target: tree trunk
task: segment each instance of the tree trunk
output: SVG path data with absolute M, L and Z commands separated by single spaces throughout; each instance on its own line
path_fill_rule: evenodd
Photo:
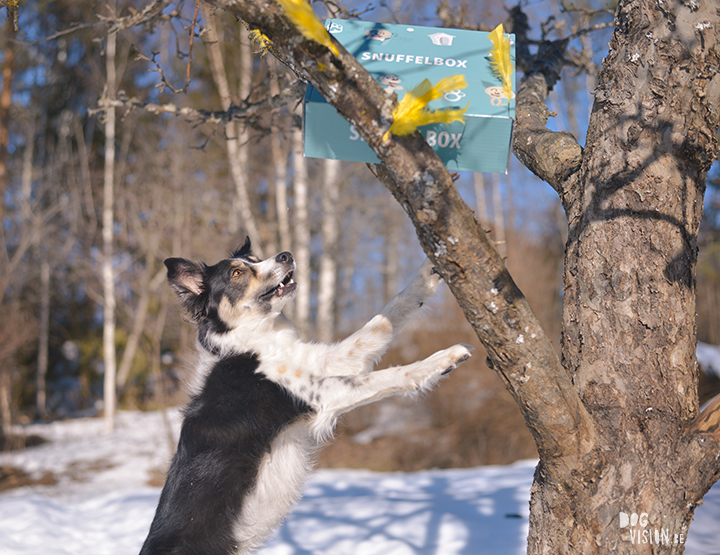
M 389 302 L 397 293 L 399 289 L 400 273 L 400 263 L 399 259 L 400 251 L 400 234 L 401 226 L 398 220 L 398 211 L 388 207 L 385 211 L 385 235 L 383 245 L 383 303 Z
M 513 148 L 517 158 L 558 191 L 569 222 L 563 320 L 562 363 L 499 256 L 460 197 L 446 169 L 419 134 L 382 139 L 391 122 L 394 102 L 340 45 L 338 55 L 300 35 L 276 4 L 268 0 L 221 2 L 226 8 L 271 38 L 271 51 L 311 84 L 351 123 L 382 161 L 372 169 L 402 205 L 414 223 L 421 245 L 439 270 L 488 353 L 488 360 L 514 397 L 537 444 L 540 460 L 532 489 L 528 552 L 533 553 L 681 553 L 695 507 L 720 474 L 720 399 L 698 416 L 694 302 L 696 244 L 705 179 L 717 151 L 720 97 L 720 14 L 712 0 L 620 0 L 615 35 L 598 82 L 585 152 L 570 134 L 553 132 L 544 127 L 549 113 L 543 102 L 559 76 L 567 41 L 544 43 L 532 59 L 526 38 L 527 20 L 518 7 L 510 12 L 519 58 L 527 57 L 519 90 Z
M 323 246 L 320 262 L 318 282 L 317 335 L 319 340 L 327 342 L 334 340 L 334 311 L 336 296 L 336 285 L 337 271 L 336 254 L 338 235 L 338 227 L 337 212 L 340 189 L 340 162 L 336 160 L 325 160 L 323 165 L 324 171 L 322 189 L 322 225 L 321 229 Z
M 294 243 L 293 252 L 297 265 L 298 280 L 302 280 L 294 303 L 294 323 L 302 333 L 307 334 L 309 329 L 310 321 L 310 301 L 311 281 L 310 256 L 310 233 L 308 207 L 308 178 L 307 163 L 304 157 L 302 130 L 298 127 L 294 127 L 291 131 L 292 164 L 293 172 L 292 180 L 294 204 L 294 220 L 293 227 Z
M 40 265 L 40 317 L 39 326 L 38 357 L 36 379 L 36 409 L 38 418 L 43 418 L 47 415 L 46 400 L 46 378 L 48 369 L 50 304 L 50 265 L 48 261 L 43 259 Z
M 10 108 L 12 104 L 12 87 L 15 74 L 14 68 L 15 46 L 13 40 L 15 33 L 12 23 L 8 20 L 5 27 L 3 50 L 2 81 L 0 85 L 0 221 L 4 220 L 5 214 L 5 195 L 9 181 L 8 158 L 8 150 L 10 138 L 9 126 L 10 120 Z M 9 283 L 10 267 L 10 258 L 3 225 L 0 225 L 0 306 L 5 298 L 5 290 Z M 0 373 L 5 372 L 1 368 Z
M 115 107 L 108 103 L 105 116 L 105 141 L 103 223 L 102 231 L 103 247 L 102 277 L 103 285 L 103 313 L 104 317 L 103 332 L 104 386 L 104 412 L 107 431 L 113 432 L 115 422 L 116 388 L 115 312 L 115 295 L 113 261 L 114 191 L 115 145 L 116 126 L 115 117 Z M 116 70 L 115 59 L 117 34 L 112 32 L 107 35 L 106 56 L 106 98 L 111 99 L 116 91 Z
M 478 221 L 482 226 L 487 227 L 489 223 L 489 219 L 487 207 L 485 187 L 485 179 L 483 174 L 479 172 L 475 172 L 473 175 L 473 181 L 476 198 L 476 214 Z
M 249 157 L 248 152 L 249 133 L 244 126 L 233 121 L 226 123 L 225 140 L 228 163 L 235 190 L 230 217 L 230 227 L 237 233 L 242 225 L 253 243 L 253 251 L 262 258 L 263 247 L 257 222 L 251 207 L 248 178 L 249 168 Z M 221 98 L 222 109 L 226 111 L 230 108 L 232 99 L 227 74 L 223 60 L 213 15 L 204 9 L 208 34 L 205 40 L 213 78 Z M 241 65 L 238 96 L 245 101 L 250 95 L 252 70 L 252 54 L 250 45 L 241 41 L 239 47 Z
M 275 131 L 271 136 L 271 146 L 272 158 L 274 166 L 274 180 L 276 211 L 280 251 L 287 251 L 291 249 L 291 236 L 288 212 L 289 208 L 287 198 L 287 176 L 288 158 L 287 154 L 283 149 L 280 140 L 281 133 Z M 270 91 L 272 96 L 278 95 L 280 91 L 277 76 L 271 77 L 270 84 Z M 272 67 L 276 67 L 279 64 L 275 61 Z
M 499 174 L 491 174 L 492 199 L 493 203 L 493 236 L 497 249 L 501 256 L 505 257 L 507 253 L 504 212 L 502 199 L 501 182 Z
M 698 10 L 670 1 L 664 10 L 648 2 L 634 0 L 621 4 L 616 17 L 618 24 L 598 82 L 581 169 L 565 188 L 573 193 L 565 202 L 570 227 L 566 254 L 562 349 L 564 362 L 584 405 L 595 421 L 603 444 L 596 477 L 585 483 L 547 472 L 541 462 L 532 492 L 530 545 L 532 553 L 589 552 L 637 553 L 638 533 L 647 532 L 670 545 L 653 546 L 655 553 L 681 553 L 695 508 L 714 476 L 697 468 L 707 462 L 688 455 L 688 443 L 698 441 L 688 434 L 698 414 L 695 317 L 695 271 L 697 243 L 707 171 L 716 152 L 717 110 L 707 103 L 720 101 L 717 49 L 719 18 L 711 1 Z M 621 513 L 647 515 L 647 521 L 622 527 Z M 560 485 L 567 493 L 558 496 Z
M 13 40 L 15 32 L 9 19 L 5 25 L 5 37 L 3 48 L 2 85 L 0 88 L 0 200 L 4 199 L 4 195 L 9 181 L 9 174 L 7 166 L 7 161 L 8 149 L 10 138 L 9 126 L 10 116 L 10 108 L 12 104 L 12 87 L 14 75 L 14 62 L 15 56 Z M 4 215 L 4 200 L 0 204 L 0 216 Z
M 155 251 L 151 249 L 146 258 L 147 265 L 140 284 L 140 294 L 135 311 L 131 330 L 118 367 L 117 378 L 117 385 L 121 393 L 127 382 L 145 326 L 147 315 L 152 297 L 165 280 L 166 272 L 164 268 L 157 272 L 151 279 L 150 275 L 154 268 Z

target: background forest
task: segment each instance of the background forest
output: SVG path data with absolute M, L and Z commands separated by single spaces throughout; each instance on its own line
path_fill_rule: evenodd
M 346 335 L 372 315 L 403 286 L 423 259 L 413 229 L 399 205 L 364 165 L 303 158 L 299 103 L 305 88 L 290 71 L 249 40 L 242 22 L 193 2 L 138 1 L 97 4 L 75 0 L 27 1 L 20 4 L 18 32 L 9 19 L 0 32 L 0 221 L 0 417 L 5 444 L 12 444 L 10 424 L 82 414 L 101 414 L 107 407 L 107 376 L 116 385 L 119 408 L 154 409 L 183 403 L 183 385 L 193 367 L 194 331 L 181 315 L 166 283 L 163 259 L 174 254 L 215 263 L 250 236 L 259 255 L 290 249 L 298 260 L 300 292 L 288 315 L 309 339 L 331 340 Z M 325 466 L 360 466 L 383 470 L 504 463 L 535 455 L 534 443 L 512 398 L 486 365 L 478 342 L 446 288 L 424 319 L 407 327 L 382 365 L 409 362 L 457 341 L 475 344 L 478 354 L 421 403 L 387 402 L 355 411 L 345 419 L 336 442 L 322 453 Z M 565 222 L 557 197 L 513 158 L 508 176 L 462 173 L 456 185 L 507 258 L 507 265 L 552 339 L 559 340 Z M 521 2 L 536 37 L 568 37 L 574 59 L 550 97 L 551 106 L 563 115 L 550 123 L 583 141 L 595 71 L 610 37 L 614 5 L 591 0 L 584 2 Z M 439 26 L 460 24 L 487 31 L 507 18 L 509 5 L 443 0 L 390 1 L 314 4 L 317 13 L 347 18 Z M 698 275 L 698 340 L 720 345 L 720 200 L 712 187 L 707 196 Z M 705 397 L 719 389 L 709 380 L 703 384 Z

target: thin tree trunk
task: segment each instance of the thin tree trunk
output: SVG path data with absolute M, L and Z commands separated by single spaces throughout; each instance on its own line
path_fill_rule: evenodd
M 2 87 L 0 90 L 0 218 L 4 213 L 4 196 L 9 180 L 9 172 L 7 166 L 7 159 L 10 134 L 8 126 L 10 119 L 10 108 L 12 104 L 12 88 L 14 73 L 15 47 L 12 40 L 16 36 L 12 24 L 9 20 L 5 25 L 5 29 L 4 33 L 5 37 L 3 48 Z
M 88 228 L 85 234 L 91 237 L 94 235 L 97 225 L 97 219 L 95 216 L 95 201 L 93 196 L 92 181 L 92 177 L 90 169 L 89 154 L 80 118 L 75 118 L 75 136 L 78 147 L 80 171 L 82 186 L 82 193 L 84 213 L 87 220 Z M 81 214 L 76 215 L 81 218 Z
M 493 221 L 494 219 L 493 231 L 496 247 L 501 256 L 505 257 L 507 253 L 504 212 L 502 199 L 501 180 L 499 174 L 491 174 L 492 195 L 493 203 Z
M 39 327 L 38 358 L 36 380 L 36 409 L 38 417 L 42 419 L 46 416 L 47 412 L 46 403 L 46 378 L 48 370 L 49 332 L 50 308 L 50 265 L 47 260 L 42 259 L 40 265 L 40 318 Z
M 15 35 L 14 27 L 10 20 L 5 25 L 3 52 L 4 57 L 2 69 L 2 81 L 0 91 L 0 222 L 4 220 L 5 212 L 5 194 L 9 180 L 8 159 L 8 151 L 10 136 L 9 128 L 10 118 L 10 108 L 12 104 L 12 87 L 15 73 L 14 69 L 15 45 L 12 40 Z M 0 224 L 0 306 L 4 300 L 5 290 L 9 283 L 10 265 L 10 259 L 4 231 L 4 226 Z M 7 371 L 0 369 L 0 374 Z
M 226 125 L 226 138 L 225 142 L 228 162 L 235 190 L 230 217 L 230 228 L 237 233 L 242 225 L 253 243 L 253 251 L 262 258 L 263 247 L 257 223 L 250 200 L 248 175 L 249 171 L 249 133 L 244 125 L 229 121 Z M 213 77 L 220 96 L 223 110 L 228 110 L 232 103 L 232 98 L 227 73 L 223 59 L 213 14 L 205 8 L 207 35 L 205 41 Z M 240 67 L 240 74 L 238 96 L 245 101 L 250 95 L 252 74 L 252 57 L 251 46 L 242 40 L 239 45 Z
M 12 373 L 10 368 L 6 365 L 0 372 L 0 416 L 2 419 L 2 434 L 7 437 L 11 435 L 12 431 Z
M 308 180 L 307 163 L 304 157 L 302 130 L 294 126 L 291 132 L 291 139 L 293 174 L 292 180 L 294 203 L 294 219 L 293 232 L 295 244 L 293 252 L 297 265 L 298 280 L 300 284 L 294 304 L 294 316 L 295 324 L 301 332 L 307 334 L 310 322 L 310 304 L 311 282 L 310 255 L 310 234 L 308 210 Z
M 114 191 L 115 147 L 116 126 L 114 106 L 108 105 L 106 110 L 105 131 L 105 151 L 103 199 L 103 225 L 102 229 L 103 251 L 102 273 L 103 289 L 103 313 L 104 317 L 103 334 L 104 384 L 104 409 L 106 430 L 112 432 L 115 426 L 116 384 L 115 316 L 115 295 L 113 261 Z M 106 98 L 111 99 L 116 91 L 116 72 L 115 59 L 117 34 L 112 32 L 107 36 L 106 55 Z M 114 6 L 110 10 L 114 14 Z
M 489 220 L 487 206 L 485 187 L 485 181 L 484 174 L 476 171 L 473 175 L 473 180 L 476 198 L 477 218 L 481 225 L 486 228 L 488 225 Z
M 337 212 L 340 188 L 340 162 L 336 160 L 325 160 L 323 164 L 324 172 L 322 187 L 322 225 L 321 229 L 323 244 L 323 251 L 321 255 L 318 282 L 317 335 L 319 340 L 328 342 L 334 338 L 334 313 L 336 294 L 337 264 L 336 255 L 338 236 L 338 217 Z
M 46 377 L 48 369 L 50 304 L 50 263 L 39 247 L 37 255 L 40 262 L 40 305 L 38 337 L 38 344 L 36 378 L 36 413 L 39 418 L 44 418 L 46 414 Z M 23 154 L 22 174 L 21 181 L 22 203 L 21 211 L 23 220 L 27 226 L 32 226 L 32 211 L 30 205 L 32 194 L 32 178 L 34 143 L 34 128 L 30 127 L 26 135 L 26 144 Z
M 384 238 L 383 283 L 383 303 L 389 302 L 397 293 L 399 284 L 399 273 L 400 269 L 399 260 L 399 247 L 400 239 L 399 235 L 400 223 L 397 217 L 402 214 L 394 207 L 387 207 L 385 211 L 385 225 L 386 233 Z
M 139 344 L 140 339 L 145 329 L 145 324 L 150 303 L 151 297 L 164 281 L 166 274 L 164 269 L 158 272 L 149 280 L 149 275 L 152 271 L 152 262 L 155 257 L 154 252 L 147 255 L 147 260 L 148 267 L 145 273 L 146 274 L 139 287 L 141 292 L 136 309 L 130 334 L 118 368 L 117 379 L 117 384 L 118 388 L 121 392 L 126 385 Z
M 155 392 L 156 399 L 161 411 L 168 446 L 170 453 L 174 453 L 175 447 L 177 444 L 177 439 L 174 435 L 168 413 L 168 403 L 165 388 L 165 377 L 162 373 L 161 356 L 162 358 L 161 342 L 163 333 L 165 326 L 167 313 L 169 302 L 169 296 L 166 288 L 160 296 L 160 309 L 151 333 L 153 350 L 152 363 L 152 372 L 156 379 L 157 389 Z
M 287 175 L 288 157 L 287 153 L 283 150 L 280 139 L 281 132 L 275 132 L 271 134 L 271 150 L 274 167 L 274 182 L 277 220 L 280 251 L 290 251 L 292 243 L 288 211 L 289 209 L 287 195 Z M 270 91 L 273 96 L 279 94 L 279 89 L 278 76 L 270 78 Z M 276 60 L 271 67 L 275 67 L 279 64 Z

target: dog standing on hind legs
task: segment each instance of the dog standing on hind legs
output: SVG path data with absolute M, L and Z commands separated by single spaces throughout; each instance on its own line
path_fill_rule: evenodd
M 403 324 L 434 294 L 441 280 L 427 260 L 409 285 L 362 328 L 344 340 L 333 344 L 304 343 L 280 311 L 295 296 L 297 285 L 292 279 L 296 268 L 292 255 L 286 251 L 264 261 L 253 256 L 248 238 L 243 246 L 230 257 L 210 267 L 177 257 L 165 260 L 169 283 L 196 326 L 200 354 L 197 389 L 185 411 L 178 447 L 141 555 L 248 555 L 262 545 L 300 497 L 302 486 L 311 469 L 313 452 L 332 435 L 338 417 L 351 409 L 396 394 L 408 394 L 427 390 L 471 355 L 468 345 L 456 345 L 411 364 L 373 372 L 373 368 Z

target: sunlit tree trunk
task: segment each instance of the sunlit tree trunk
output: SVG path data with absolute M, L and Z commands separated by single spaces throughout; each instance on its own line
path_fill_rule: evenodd
M 493 207 L 493 236 L 495 240 L 496 247 L 502 256 L 506 256 L 507 250 L 505 228 L 505 221 L 502 198 L 501 181 L 499 174 L 491 174 L 491 180 Z
M 485 187 L 485 181 L 484 174 L 476 171 L 473 175 L 473 181 L 476 198 L 476 212 L 478 221 L 485 227 L 487 227 L 489 219 L 488 214 Z
M 336 294 L 337 264 L 338 218 L 337 210 L 340 193 L 340 162 L 336 160 L 325 160 L 323 164 L 324 172 L 322 186 L 322 221 L 321 228 L 323 248 L 320 260 L 318 283 L 317 334 L 320 341 L 332 341 L 334 333 L 334 313 Z
M 102 267 L 103 297 L 103 314 L 104 318 L 103 331 L 104 389 L 104 412 L 107 431 L 113 431 L 115 423 L 116 397 L 116 360 L 115 337 L 115 294 L 113 260 L 114 210 L 115 139 L 116 135 L 115 107 L 108 103 L 105 115 L 105 147 L 102 228 L 103 254 Z M 112 99 L 116 90 L 116 33 L 109 33 L 107 37 L 106 52 L 106 99 Z
M 280 139 L 281 132 L 274 132 L 271 136 L 271 150 L 274 169 L 274 182 L 277 222 L 280 251 L 290 251 L 292 244 L 289 217 L 289 208 L 287 196 L 287 180 L 288 154 L 282 147 Z M 275 75 L 270 82 L 270 92 L 273 96 L 279 94 L 279 88 L 278 79 Z M 279 65 L 277 61 L 272 66 Z
M 43 259 L 40 264 L 40 306 L 38 354 L 36 381 L 36 408 L 38 417 L 43 418 L 47 414 L 46 399 L 46 378 L 48 370 L 50 305 L 50 265 L 48 261 Z
M 400 231 L 402 228 L 401 222 L 397 218 L 403 214 L 394 207 L 388 207 L 385 211 L 385 234 L 383 246 L 383 290 L 384 302 L 389 302 L 397 293 L 399 285 L 400 269 L 400 263 L 399 259 L 400 249 Z
M 307 163 L 304 157 L 302 130 L 298 127 L 293 127 L 291 134 L 292 164 L 293 173 L 292 177 L 293 197 L 294 201 L 293 212 L 293 227 L 294 243 L 293 252 L 297 265 L 298 281 L 300 285 L 294 304 L 294 320 L 296 325 L 304 334 L 309 331 L 310 317 L 311 272 L 310 263 L 310 233 L 308 207 L 308 176 Z
M 230 217 L 230 227 L 236 232 L 243 228 L 252 241 L 254 253 L 262 257 L 263 247 L 257 221 L 251 206 L 249 187 L 249 144 L 249 134 L 244 125 L 229 120 L 225 128 L 225 141 L 228 163 L 235 190 Z M 220 96 L 223 110 L 228 110 L 232 103 L 232 98 L 228 77 L 223 58 L 213 14 L 205 8 L 207 35 L 205 41 L 213 77 Z M 239 45 L 240 69 L 238 95 L 243 101 L 248 98 L 251 91 L 252 69 L 252 57 L 251 46 L 244 39 Z

